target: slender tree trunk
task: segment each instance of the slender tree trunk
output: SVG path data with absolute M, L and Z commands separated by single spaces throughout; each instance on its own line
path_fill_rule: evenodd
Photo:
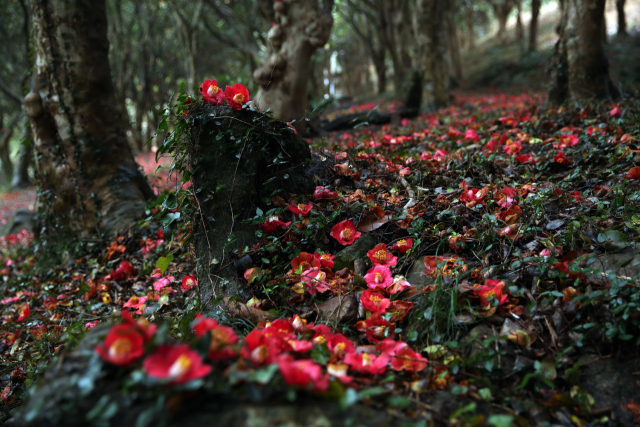
M 24 189 L 30 187 L 32 183 L 28 173 L 33 159 L 33 138 L 31 126 L 26 126 L 25 132 L 26 134 L 23 142 L 20 147 L 18 156 L 14 170 L 14 174 L 11 183 L 14 190 Z
M 532 15 L 530 23 L 529 32 L 529 44 L 528 48 L 529 52 L 534 52 L 537 50 L 538 24 L 541 4 L 541 0 L 532 0 L 531 7 L 531 11 Z
M 105 0 L 32 0 L 35 67 L 31 91 L 25 99 L 25 106 L 33 128 L 39 184 L 38 201 L 43 210 L 43 232 L 61 234 L 65 230 L 74 235 L 84 236 L 91 235 L 97 231 L 112 233 L 135 223 L 147 200 L 153 194 L 132 156 L 122 124 L 122 113 L 119 109 L 111 79 L 108 56 L 107 23 Z
M 9 142 L 13 135 L 16 119 L 12 117 L 6 127 L 3 127 L 3 119 L 1 111 L 0 113 L 0 165 L 2 169 L 3 176 L 0 183 L 10 182 L 13 174 L 13 165 L 10 156 L 10 149 Z
M 626 0 L 616 0 L 617 15 L 618 19 L 617 36 L 620 37 L 625 37 L 628 35 L 625 11 L 624 9 Z
M 465 22 L 466 22 L 469 41 L 469 48 L 473 49 L 475 46 L 475 39 L 474 18 L 474 14 L 473 9 L 469 8 L 468 9 L 465 16 Z
M 463 79 L 462 61 L 460 51 L 460 41 L 458 37 L 458 29 L 455 21 L 456 9 L 457 8 L 455 0 L 451 0 L 452 2 L 447 12 L 447 31 L 448 35 L 447 39 L 449 52 L 455 77 L 459 82 Z
M 601 38 L 602 42 L 604 45 L 608 44 L 608 34 L 606 18 L 604 11 L 601 19 L 602 23 L 600 28 L 601 34 Z M 605 7 L 606 5 L 606 0 L 605 1 Z
M 325 4 L 325 8 L 320 8 L 318 0 L 291 0 L 287 2 L 274 2 L 276 25 L 270 29 L 271 41 L 275 51 L 261 67 L 255 70 L 254 79 L 262 88 L 252 100 L 261 108 L 266 109 L 270 108 L 276 118 L 289 122 L 296 119 L 295 127 L 300 133 L 305 130 L 305 121 L 301 119 L 305 116 L 308 105 L 308 78 L 311 73 L 311 59 L 315 51 L 328 41 L 333 23 L 330 9 L 332 5 Z
M 521 0 L 518 0 L 516 3 L 517 10 L 516 25 L 516 42 L 521 45 L 524 39 L 524 28 L 521 16 L 522 14 L 522 5 Z
M 415 14 L 416 24 L 416 39 L 422 48 L 425 67 L 431 78 L 432 90 L 430 94 L 434 107 L 439 108 L 448 104 L 449 100 L 449 77 L 447 65 L 446 53 L 447 49 L 446 44 L 446 14 L 449 0 L 418 0 Z
M 387 84 L 387 77 L 385 61 L 385 52 L 383 48 L 379 54 L 380 55 L 374 55 L 373 59 L 373 63 L 376 74 L 377 80 L 377 93 L 381 94 L 385 93 Z
M 560 37 L 556 47 L 552 72 L 552 80 L 549 95 L 550 103 L 561 104 L 567 101 L 577 101 L 589 99 L 598 99 L 610 101 L 617 99 L 620 95 L 610 77 L 608 69 L 608 62 L 604 52 L 601 38 L 605 4 L 605 0 L 573 0 L 564 2 L 563 6 L 561 23 L 559 29 Z

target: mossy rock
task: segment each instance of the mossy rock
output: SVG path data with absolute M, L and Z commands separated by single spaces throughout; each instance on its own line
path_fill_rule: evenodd
M 354 264 L 355 260 L 360 259 L 367 259 L 367 252 L 372 249 L 377 243 L 377 242 L 374 236 L 370 234 L 363 234 L 351 245 L 346 247 L 337 253 L 334 258 L 334 262 L 335 270 L 340 270 L 344 268 L 355 269 Z

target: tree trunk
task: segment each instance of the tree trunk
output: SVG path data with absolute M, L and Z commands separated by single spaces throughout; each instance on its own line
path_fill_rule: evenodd
M 516 3 L 517 10 L 516 25 L 516 41 L 519 45 L 523 42 L 524 38 L 524 28 L 521 16 L 522 14 L 522 7 L 521 0 L 518 0 Z
M 467 8 L 467 11 L 465 15 L 465 22 L 466 22 L 469 41 L 469 48 L 471 49 L 475 48 L 475 41 L 474 18 L 474 12 L 472 8 Z
M 0 111 L 0 165 L 4 176 L 0 180 L 0 184 L 7 182 L 10 182 L 13 172 L 13 165 L 10 156 L 10 149 L 9 142 L 13 135 L 16 122 L 15 114 L 10 120 L 6 127 L 3 124 L 3 117 Z
M 376 74 L 377 80 L 377 94 L 381 94 L 385 93 L 387 84 L 387 76 L 385 62 L 385 52 L 382 48 L 379 56 L 373 56 L 373 63 Z
M 297 130 L 302 133 L 305 129 L 306 122 L 301 119 L 305 116 L 308 105 L 308 78 L 311 73 L 311 58 L 315 51 L 325 45 L 329 39 L 333 22 L 330 9 L 332 4 L 326 9 L 321 9 L 318 0 L 288 0 L 274 3 L 276 25 L 271 28 L 270 33 L 271 42 L 275 51 L 263 66 L 254 71 L 254 79 L 262 88 L 252 100 L 263 110 L 270 109 L 278 119 L 289 122 L 297 119 L 295 125 Z
M 108 57 L 107 22 L 105 0 L 32 0 L 35 67 L 31 91 L 25 99 L 25 106 L 32 125 L 39 183 L 38 203 L 43 212 L 42 225 L 47 234 L 85 236 L 99 232 L 112 233 L 135 223 L 152 192 L 134 160 L 126 138 L 111 78 Z
M 538 27 L 539 17 L 541 4 L 541 0 L 532 0 L 531 7 L 531 11 L 532 15 L 530 23 L 529 32 L 529 44 L 528 48 L 529 52 L 535 52 L 537 49 Z
M 617 15 L 618 19 L 617 36 L 620 37 L 625 37 L 628 35 L 625 11 L 624 9 L 626 0 L 616 0 Z
M 416 24 L 416 39 L 422 48 L 423 54 L 424 66 L 430 75 L 432 88 L 431 93 L 431 100 L 435 108 L 439 108 L 448 104 L 449 100 L 448 84 L 449 78 L 446 56 L 446 40 L 447 36 L 446 31 L 446 9 L 449 5 L 449 0 L 418 0 L 415 14 Z
M 563 2 L 562 16 L 559 29 L 560 37 L 556 45 L 549 98 L 550 102 L 558 105 L 568 101 L 577 101 L 591 99 L 599 99 L 609 101 L 619 98 L 619 92 L 611 80 L 608 69 L 608 62 L 604 52 L 601 38 L 605 4 L 605 0 L 574 0 Z
M 456 4 L 455 0 L 452 0 L 452 3 L 449 7 L 447 15 L 447 38 L 449 54 L 450 56 L 455 77 L 459 82 L 463 79 L 462 61 L 460 51 L 460 44 L 457 27 L 455 20 L 456 10 Z
M 14 170 L 14 173 L 11 184 L 13 190 L 18 190 L 30 187 L 32 184 L 28 171 L 33 159 L 33 139 L 31 126 L 28 126 L 25 131 L 27 134 L 24 139 L 25 140 L 20 147 L 18 156 Z

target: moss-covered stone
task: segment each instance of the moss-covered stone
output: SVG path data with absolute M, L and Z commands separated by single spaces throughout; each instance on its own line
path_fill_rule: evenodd
M 377 243 L 377 242 L 374 236 L 370 234 L 364 234 L 351 245 L 346 247 L 337 253 L 334 258 L 334 262 L 336 271 L 344 268 L 355 269 L 354 262 L 357 259 L 367 259 L 367 252 L 373 248 Z
M 209 105 L 194 118 L 189 151 L 193 185 L 196 190 L 197 213 L 194 219 L 194 239 L 202 303 L 211 308 L 217 297 L 237 295 L 241 291 L 237 279 L 238 273 L 232 263 L 237 259 L 234 251 L 253 246 L 256 242 L 255 233 L 258 227 L 246 221 L 256 217 L 256 208 L 267 209 L 272 197 L 276 195 L 288 200 L 291 194 L 309 193 L 314 190 L 313 176 L 323 172 L 313 164 L 308 143 L 297 135 L 287 124 L 255 111 L 245 110 L 238 111 L 225 106 Z

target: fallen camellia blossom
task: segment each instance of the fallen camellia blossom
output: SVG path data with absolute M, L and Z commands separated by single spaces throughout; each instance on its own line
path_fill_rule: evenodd
M 197 281 L 195 277 L 190 275 L 187 275 L 182 279 L 181 284 L 181 289 L 182 291 L 186 291 L 191 289 L 197 286 Z
M 225 99 L 225 94 L 219 86 L 216 80 L 208 79 L 202 83 L 200 87 L 200 91 L 203 97 L 204 101 L 210 104 L 218 105 L 222 105 Z
M 245 86 L 239 83 L 237 83 L 232 86 L 226 86 L 224 94 L 226 96 L 226 100 L 230 107 L 236 110 L 241 110 L 246 103 L 250 101 L 249 91 Z
M 629 171 L 625 176 L 625 178 L 630 179 L 636 180 L 640 180 L 640 167 L 632 167 Z
M 367 256 L 371 261 L 374 266 L 386 266 L 390 267 L 395 265 L 397 262 L 397 258 L 387 251 L 387 247 L 384 243 L 380 243 L 371 250 L 367 252 Z
M 282 229 L 290 226 L 291 222 L 284 222 L 280 220 L 278 216 L 270 216 L 265 222 L 259 225 L 262 230 L 267 234 L 274 234 Z
M 304 205 L 306 204 L 297 204 L 297 205 L 293 203 L 289 205 L 288 209 L 292 212 L 297 216 L 302 214 L 302 217 L 308 217 L 310 212 L 312 208 L 312 204 L 311 203 Z
M 160 346 L 143 361 L 143 368 L 149 377 L 160 379 L 170 380 L 170 384 L 180 384 L 204 377 L 211 372 L 212 367 L 204 364 L 200 355 L 186 344 L 180 344 L 175 346 L 165 345 Z
M 354 223 L 348 220 L 345 220 L 335 225 L 332 229 L 330 235 L 335 239 L 342 245 L 345 246 L 353 244 L 361 235 L 361 233 L 356 231 Z
M 141 332 L 130 325 L 120 324 L 112 327 L 108 333 L 102 346 L 97 346 L 95 350 L 104 360 L 115 365 L 121 366 L 125 366 L 137 360 L 143 356 L 144 350 L 145 338 Z
M 390 286 L 393 282 L 393 278 L 390 270 L 388 267 L 381 265 L 383 266 L 376 266 L 368 271 L 364 278 L 369 288 L 374 290 L 377 289 L 384 289 Z
M 203 338 L 206 334 L 210 334 L 210 342 L 207 355 L 208 359 L 212 361 L 229 359 L 237 354 L 237 350 L 233 347 L 238 343 L 238 338 L 235 332 L 232 328 L 220 325 L 213 319 L 207 318 L 199 314 L 196 317 L 196 322 L 193 329 L 198 338 Z
M 413 244 L 413 240 L 410 238 L 406 238 L 408 239 L 402 239 L 396 242 L 391 248 L 391 250 L 398 250 L 402 255 L 406 254 L 407 251 L 412 248 Z
M 322 369 L 317 363 L 312 360 L 294 360 L 291 355 L 285 354 L 278 359 L 278 366 L 281 374 L 286 384 L 309 389 L 315 392 L 319 392 L 326 391 L 329 386 L 329 378 L 327 374 L 323 374 Z
M 378 293 L 371 290 L 366 290 L 362 293 L 360 301 L 364 309 L 372 313 L 376 314 L 384 314 L 387 310 L 391 304 L 391 301 Z
M 505 282 L 496 280 L 486 280 L 484 285 L 478 286 L 474 288 L 474 294 L 480 298 L 481 305 L 483 309 L 489 309 L 493 305 L 494 299 L 497 303 L 497 306 L 500 306 L 507 302 L 508 297 L 504 291 Z

